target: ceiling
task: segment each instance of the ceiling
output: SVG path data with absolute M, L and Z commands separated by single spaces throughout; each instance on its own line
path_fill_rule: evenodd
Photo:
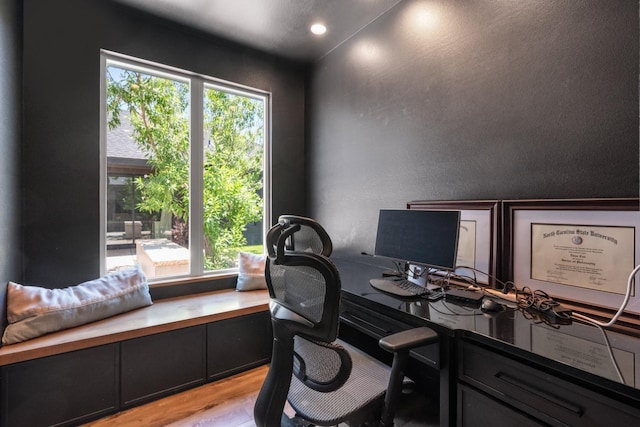
M 321 58 L 394 6 L 402 0 L 114 0 L 144 11 L 208 33 L 290 59 L 304 61 L 314 61 Z M 313 35 L 309 30 L 311 23 L 322 22 L 327 28 L 327 32 L 321 36 Z

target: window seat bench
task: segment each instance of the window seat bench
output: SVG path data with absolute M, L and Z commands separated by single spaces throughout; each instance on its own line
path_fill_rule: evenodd
M 271 350 L 271 328 L 268 308 L 269 296 L 266 290 L 237 292 L 234 288 L 157 300 L 153 305 L 80 326 L 0 348 L 0 427 L 23 425 L 76 425 L 192 387 L 216 380 L 268 362 Z
M 151 306 L 138 309 L 109 318 L 54 333 L 16 344 L 0 347 L 0 366 L 111 343 L 197 325 L 268 310 L 269 295 L 267 290 L 238 292 L 233 289 L 226 289 L 217 291 L 157 300 Z

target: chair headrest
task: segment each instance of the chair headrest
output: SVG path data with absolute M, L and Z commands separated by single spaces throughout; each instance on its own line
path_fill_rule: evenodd
M 296 334 L 321 341 L 334 341 L 337 335 L 339 320 L 339 306 L 341 287 L 339 272 L 329 258 L 332 251 L 332 244 L 329 236 L 322 226 L 313 219 L 290 215 L 283 215 L 267 234 L 266 243 L 269 258 L 265 268 L 265 276 L 271 299 L 270 307 L 272 319 L 277 320 L 274 324 Z
M 275 263 L 278 264 L 282 262 L 286 254 L 295 252 L 302 253 L 312 253 L 324 256 L 329 257 L 332 251 L 332 242 L 327 232 L 319 223 L 312 219 L 300 216 L 288 215 L 281 215 L 278 221 L 269 231 L 267 235 L 267 249 L 269 258 Z

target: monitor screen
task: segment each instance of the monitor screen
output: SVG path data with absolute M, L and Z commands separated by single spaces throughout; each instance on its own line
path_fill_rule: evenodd
M 375 255 L 448 270 L 455 269 L 460 217 L 460 211 L 424 210 L 380 210 L 375 250 Z

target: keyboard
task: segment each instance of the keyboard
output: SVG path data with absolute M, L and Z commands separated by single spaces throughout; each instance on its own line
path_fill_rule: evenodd
M 405 279 L 396 280 L 388 279 L 371 279 L 370 282 L 371 286 L 383 292 L 403 297 L 410 297 L 430 295 L 432 292 L 431 290 Z

